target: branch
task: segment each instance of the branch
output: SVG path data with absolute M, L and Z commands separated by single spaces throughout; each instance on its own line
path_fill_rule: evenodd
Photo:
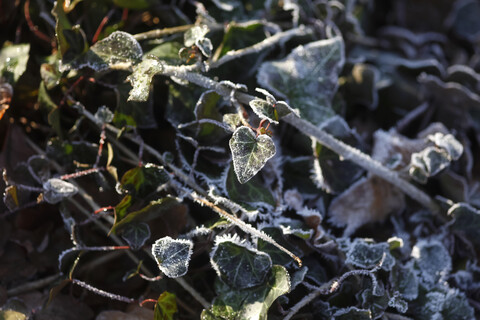
M 289 114 L 283 118 L 286 122 L 293 126 L 306 135 L 310 136 L 319 142 L 335 152 L 343 158 L 351 161 L 370 172 L 389 182 L 400 189 L 406 194 L 434 213 L 439 212 L 439 207 L 435 201 L 427 194 L 412 184 L 400 177 L 398 173 L 389 169 L 379 162 L 373 159 L 368 155 L 348 145 L 307 121 L 300 118 L 293 114 Z M 164 65 L 161 73 L 164 75 L 177 77 L 198 85 L 207 89 L 212 90 L 225 97 L 229 98 L 233 90 L 220 83 L 200 74 L 190 72 L 184 67 L 179 67 Z M 242 92 L 236 91 L 234 96 L 240 101 L 247 104 L 256 97 Z
M 296 36 L 304 36 L 313 34 L 312 29 L 301 26 L 284 32 L 280 32 L 260 42 L 248 47 L 242 49 L 229 51 L 219 59 L 209 64 L 210 69 L 216 68 L 225 63 L 249 54 L 256 53 L 269 47 L 271 47 L 279 43 L 283 43 Z

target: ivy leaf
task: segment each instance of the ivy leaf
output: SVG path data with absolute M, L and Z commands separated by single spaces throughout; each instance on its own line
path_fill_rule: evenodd
M 204 25 L 200 26 L 195 26 L 191 28 L 185 32 L 184 37 L 184 46 L 189 47 L 195 45 L 199 48 L 203 55 L 210 58 L 213 48 L 212 44 L 209 38 L 205 37 L 209 30 L 208 26 Z
M 275 155 L 276 150 L 272 139 L 267 135 L 261 134 L 257 138 L 253 130 L 245 126 L 237 128 L 229 142 L 232 153 L 234 168 L 235 172 L 240 183 L 245 183 L 253 177 L 256 173 L 262 169 L 266 162 Z
M 429 176 L 434 176 L 442 170 L 449 166 L 450 162 L 450 157 L 446 151 L 438 148 L 432 147 L 427 147 L 427 148 L 418 153 L 413 153 L 409 170 L 409 174 L 412 178 L 421 183 L 426 183 Z
M 419 240 L 413 248 L 411 254 L 415 261 L 416 265 L 421 272 L 420 277 L 419 277 L 427 288 L 432 288 L 448 275 L 452 268 L 452 261 L 449 253 L 442 243 L 436 240 Z
M 356 238 L 352 244 L 350 245 L 346 255 L 347 257 L 345 262 L 349 263 L 361 268 L 368 269 L 375 267 L 382 259 L 385 254 L 385 258 L 381 267 L 383 270 L 390 271 L 395 264 L 395 260 L 389 251 L 389 244 L 384 242 L 375 244 L 373 243 L 369 243 L 362 239 Z
M 130 223 L 126 225 L 122 232 L 122 237 L 129 245 L 133 250 L 139 250 L 145 243 L 149 239 L 151 235 L 149 225 L 143 222 L 138 223 Z
M 135 196 L 139 197 L 143 197 L 155 191 L 159 187 L 169 181 L 169 176 L 167 172 L 162 167 L 152 164 L 148 163 L 148 164 L 128 170 L 122 177 L 120 181 L 120 186 L 122 190 Z
M 179 239 L 173 239 L 167 236 L 157 240 L 152 247 L 152 254 L 157 262 L 160 269 L 167 277 L 174 278 L 180 277 L 186 274 L 188 270 L 188 266 L 192 255 L 193 243 L 191 240 Z
M 110 232 L 115 232 L 122 229 L 126 226 L 133 221 L 143 221 L 145 222 L 157 218 L 164 212 L 166 212 L 173 207 L 179 204 L 177 200 L 173 198 L 169 197 L 164 198 L 154 201 L 150 202 L 148 205 L 141 209 L 127 214 L 127 210 L 131 205 L 132 198 L 128 195 L 122 199 L 122 201 L 116 206 L 115 215 L 115 221 Z
M 0 51 L 0 76 L 4 77 L 7 81 L 13 85 L 17 82 L 21 75 L 25 72 L 29 56 L 30 44 L 19 44 L 17 45 L 12 45 L 3 47 Z
M 210 320 L 223 319 L 234 320 L 238 319 L 261 320 L 266 320 L 267 316 L 268 310 L 275 300 L 282 295 L 290 291 L 290 278 L 286 269 L 283 266 L 273 265 L 270 275 L 266 284 L 253 288 L 241 290 L 233 289 L 224 284 L 219 286 L 219 295 L 214 301 L 212 307 L 207 310 L 203 310 L 201 317 L 202 320 Z
M 268 119 L 271 123 L 278 124 L 278 120 L 294 111 L 286 102 L 282 101 L 271 101 L 255 98 L 248 103 L 252 109 L 257 115 L 261 119 Z
M 132 88 L 129 94 L 128 101 L 146 101 L 149 95 L 150 90 L 150 86 L 154 75 L 161 72 L 163 68 L 162 63 L 156 58 L 150 56 L 145 58 L 138 64 L 134 66 L 133 73 L 126 79 L 132 84 Z
M 178 310 L 176 300 L 176 295 L 172 293 L 165 291 L 159 297 L 155 306 L 154 315 L 154 320 L 173 320 L 173 316 Z
M 241 242 L 235 237 L 217 237 L 216 241 L 216 245 L 212 251 L 210 260 L 213 267 L 221 279 L 231 287 L 239 290 L 253 287 L 262 284 L 270 271 L 272 266 L 271 258 L 265 253 L 261 252 L 249 247 L 248 243 Z
M 452 206 L 448 211 L 448 215 L 454 217 L 455 221 L 451 227 L 455 231 L 463 234 L 473 243 L 478 246 L 480 246 L 480 235 L 478 231 L 480 230 L 480 211 L 469 205 L 465 203 L 457 203 Z
M 418 279 L 413 268 L 413 263 L 409 263 L 405 265 L 396 264 L 392 270 L 390 274 L 390 281 L 392 285 L 392 288 L 400 293 L 401 297 L 407 300 L 413 300 L 418 297 L 419 285 Z
M 132 64 L 138 61 L 142 58 L 143 52 L 139 43 L 128 33 L 121 31 L 115 31 L 107 37 L 99 41 L 92 46 L 89 51 L 86 58 L 88 66 L 97 71 L 113 67 L 120 64 Z
M 337 89 L 338 80 L 338 76 L 344 64 L 344 45 L 342 37 L 335 37 L 330 39 L 322 40 L 310 43 L 304 46 L 300 46 L 295 49 L 284 59 L 279 61 L 263 63 L 257 75 L 257 79 L 260 84 L 273 92 L 277 95 L 287 98 L 287 102 L 292 106 L 299 109 L 301 117 L 310 121 L 315 124 L 319 124 L 334 114 L 331 101 Z
M 77 187 L 70 183 L 57 178 L 53 178 L 46 181 L 43 185 L 44 193 L 44 197 L 45 201 L 51 204 L 55 204 L 59 202 L 68 197 L 75 195 L 78 191 Z

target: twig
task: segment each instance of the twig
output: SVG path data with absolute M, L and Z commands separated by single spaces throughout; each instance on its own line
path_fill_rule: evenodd
M 219 59 L 216 61 L 212 62 L 209 66 L 211 69 L 216 68 L 225 63 L 249 54 L 256 53 L 262 50 L 275 45 L 278 43 L 286 42 L 293 37 L 298 36 L 304 36 L 309 35 L 313 33 L 312 29 L 301 26 L 300 27 L 288 30 L 284 32 L 280 32 L 262 41 L 251 46 L 242 49 L 229 51 Z
M 283 252 L 284 252 L 297 262 L 297 263 L 301 268 L 302 264 L 301 259 L 275 241 L 265 233 L 256 229 L 242 220 L 230 214 L 221 208 L 217 206 L 213 203 L 195 194 L 191 194 L 191 198 L 195 201 L 201 204 L 209 207 L 226 219 L 233 223 L 245 232 L 257 237 L 273 245 Z
M 168 28 L 159 29 L 151 30 L 146 32 L 133 35 L 134 39 L 138 41 L 142 41 L 143 40 L 159 38 L 164 36 L 171 35 L 176 33 L 180 33 L 185 32 L 193 27 L 195 25 L 190 24 L 188 25 L 179 26 Z
M 136 301 L 135 299 L 126 297 L 119 295 L 110 293 L 92 286 L 82 281 L 76 279 L 72 279 L 72 283 L 76 284 L 92 292 L 105 297 L 115 300 L 127 303 L 132 303 Z
M 353 162 L 370 172 L 389 182 L 397 187 L 410 197 L 435 213 L 439 213 L 439 207 L 435 201 L 427 194 L 412 184 L 407 181 L 402 179 L 396 172 L 390 170 L 382 164 L 361 151 L 346 144 L 309 122 L 300 118 L 293 114 L 289 114 L 282 119 L 303 133 L 314 138 L 319 142 L 335 152 L 343 158 Z M 217 93 L 226 97 L 230 97 L 231 89 L 214 80 L 200 74 L 187 71 L 184 67 L 177 67 L 164 65 L 161 73 L 165 75 L 172 76 L 183 79 L 210 90 L 215 90 Z M 236 91 L 235 95 L 238 100 L 247 104 L 256 97 L 245 93 Z
M 30 0 L 27 0 L 24 5 L 24 12 L 26 21 L 31 32 L 33 32 L 38 38 L 47 42 L 52 45 L 52 39 L 40 31 L 39 32 L 38 28 L 33 22 L 30 15 Z
M 14 288 L 10 289 L 7 290 L 7 295 L 9 296 L 13 296 L 17 295 L 34 290 L 39 289 L 46 286 L 60 278 L 63 276 L 59 273 L 45 278 L 26 283 Z

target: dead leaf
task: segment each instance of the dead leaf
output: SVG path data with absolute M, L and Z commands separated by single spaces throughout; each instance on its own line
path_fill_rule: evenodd
M 329 221 L 335 225 L 341 227 L 346 226 L 344 233 L 345 236 L 351 235 L 356 229 L 365 224 L 384 220 L 390 213 L 402 211 L 405 206 L 405 196 L 400 190 L 389 183 L 376 176 L 370 176 L 359 180 L 332 201 L 329 208 Z

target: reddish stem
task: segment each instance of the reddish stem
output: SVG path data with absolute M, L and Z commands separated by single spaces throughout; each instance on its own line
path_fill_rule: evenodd
M 122 12 L 122 16 L 121 20 L 125 22 L 128 18 L 128 14 L 129 12 L 127 8 L 124 8 Z
M 27 23 L 30 30 L 31 31 L 39 38 L 51 44 L 51 38 L 46 35 L 40 31 L 39 32 L 38 28 L 33 22 L 31 18 L 29 8 L 30 4 L 30 0 L 26 0 L 24 7 L 24 12 Z
M 98 168 L 93 168 L 77 172 L 60 176 L 60 179 L 65 180 L 73 178 L 76 178 L 87 175 L 97 172 L 105 170 L 103 167 L 96 167 Z
M 84 80 L 84 76 L 80 76 L 72 85 L 67 91 L 64 95 L 64 96 L 60 102 L 59 105 L 62 106 L 65 102 L 67 98 L 67 97 L 79 83 L 83 80 Z
M 97 213 L 104 212 L 110 210 L 111 210 L 115 211 L 115 207 L 113 206 L 105 206 L 107 207 L 103 207 L 94 211 L 94 214 L 99 214 Z
M 103 147 L 105 142 L 106 136 L 105 129 L 106 125 L 104 124 L 103 123 L 102 128 L 100 138 L 98 151 L 95 164 L 94 163 L 94 168 L 97 168 L 103 151 Z
M 97 42 L 98 38 L 99 38 L 100 34 L 105 26 L 108 22 L 114 10 L 112 8 L 102 20 L 99 25 L 92 39 L 92 43 L 93 43 Z
M 144 304 L 150 302 L 155 303 L 156 305 L 157 301 L 158 300 L 152 299 L 146 299 L 142 301 L 138 304 L 142 307 L 143 307 Z

